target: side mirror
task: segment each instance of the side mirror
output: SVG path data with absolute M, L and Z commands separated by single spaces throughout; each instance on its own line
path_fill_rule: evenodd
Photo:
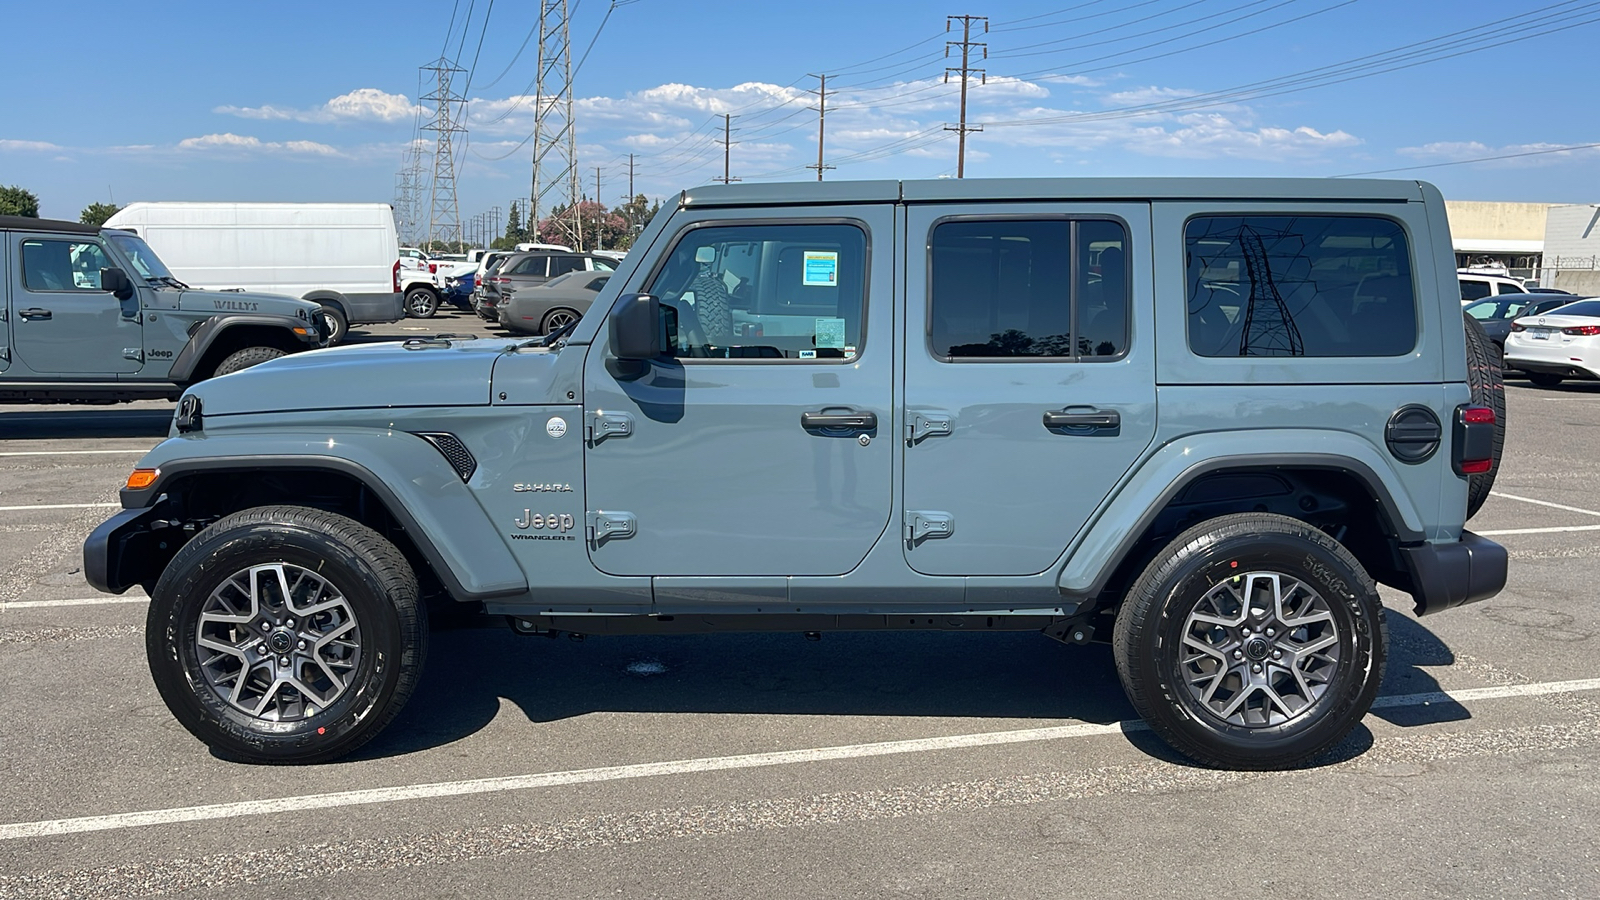
M 663 348 L 661 305 L 657 296 L 646 294 L 629 294 L 618 298 L 609 315 L 610 338 L 610 351 L 615 358 L 625 361 L 648 361 L 662 356 Z
M 100 281 L 101 289 L 111 293 L 120 301 L 126 301 L 132 299 L 134 292 L 133 284 L 123 269 L 116 267 L 100 268 Z

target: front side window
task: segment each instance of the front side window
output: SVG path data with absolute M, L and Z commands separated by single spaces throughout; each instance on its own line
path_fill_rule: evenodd
M 1089 360 L 1119 357 L 1127 348 L 1129 299 L 1125 228 L 1118 221 L 1049 219 L 1031 220 L 951 220 L 936 225 L 931 236 L 930 347 L 936 357 L 947 360 L 974 358 L 1043 358 Z
M 1392 220 L 1377 217 L 1229 215 L 1194 218 L 1185 228 L 1188 293 L 1188 339 L 1192 352 L 1205 357 L 1371 357 L 1404 355 L 1416 345 L 1417 315 L 1409 245 L 1402 227 Z
M 111 265 L 101 247 L 95 242 L 61 240 L 27 240 L 22 243 L 22 266 L 25 286 L 31 291 L 100 291 L 100 270 Z
M 683 358 L 763 360 L 851 360 L 861 354 L 867 266 L 865 232 L 851 224 L 753 224 L 702 227 L 688 231 L 676 244 L 646 290 L 659 297 L 669 319 L 670 354 Z

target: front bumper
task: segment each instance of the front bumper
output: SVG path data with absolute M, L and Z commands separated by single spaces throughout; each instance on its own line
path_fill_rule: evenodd
M 1398 549 L 1411 578 L 1411 590 L 1417 615 L 1422 616 L 1491 598 L 1505 587 L 1508 570 L 1508 554 L 1502 545 L 1468 531 L 1463 531 L 1459 542 L 1439 544 L 1427 543 Z
M 96 528 L 84 543 L 84 575 L 91 586 L 102 592 L 120 594 L 136 585 L 153 586 L 166 562 L 181 544 L 185 535 L 162 517 L 158 506 L 122 510 Z

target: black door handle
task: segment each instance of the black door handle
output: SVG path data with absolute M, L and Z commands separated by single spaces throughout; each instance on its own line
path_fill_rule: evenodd
M 36 319 L 43 320 L 48 320 L 52 318 L 52 314 L 51 310 L 40 308 L 29 308 L 18 311 L 22 318 L 30 320 Z
M 1048 428 L 1084 428 L 1113 429 L 1120 428 L 1120 414 L 1113 410 L 1100 410 L 1089 407 L 1069 407 L 1060 411 L 1046 411 L 1043 415 L 1043 425 Z
M 801 425 L 805 430 L 841 433 L 851 433 L 873 431 L 879 426 L 876 414 L 870 411 L 861 411 L 845 408 L 809 412 L 801 413 Z

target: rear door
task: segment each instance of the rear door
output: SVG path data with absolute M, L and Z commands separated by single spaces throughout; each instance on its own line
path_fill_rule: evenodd
M 14 346 L 19 360 L 35 373 L 67 375 L 112 375 L 137 373 L 142 367 L 142 327 L 137 298 L 124 303 L 100 288 L 100 269 L 115 265 L 97 238 L 51 234 L 17 234 L 11 242 L 19 264 L 12 267 L 10 281 L 12 298 Z
M 1156 422 L 1148 204 L 1122 203 L 916 205 L 908 211 L 907 318 L 904 358 L 905 407 L 903 536 L 909 564 L 918 572 L 933 575 L 1022 576 L 1047 571 L 1152 439 Z

